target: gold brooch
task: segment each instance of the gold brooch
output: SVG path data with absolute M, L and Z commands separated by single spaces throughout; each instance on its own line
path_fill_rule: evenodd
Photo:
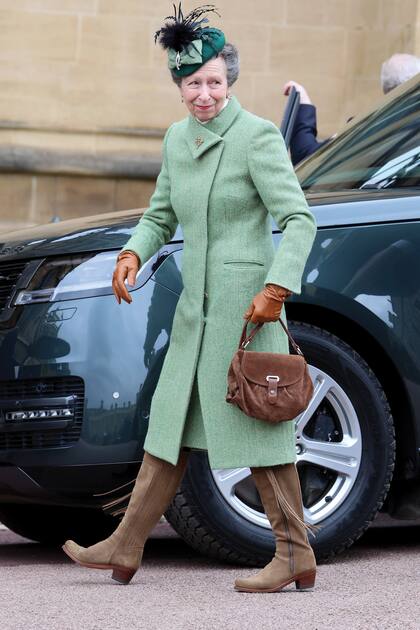
M 197 147 L 198 149 L 204 141 L 203 138 L 199 137 L 198 136 L 195 140 L 195 143 Z

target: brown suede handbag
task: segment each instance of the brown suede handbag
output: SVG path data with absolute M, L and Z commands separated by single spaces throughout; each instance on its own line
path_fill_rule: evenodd
M 228 383 L 226 401 L 237 406 L 247 415 L 273 424 L 293 419 L 306 409 L 313 394 L 313 384 L 309 374 L 307 363 L 300 348 L 295 342 L 283 321 L 278 319 L 284 329 L 294 350 L 298 354 L 294 355 L 276 353 L 248 351 L 244 350 L 264 324 L 258 323 L 247 338 L 247 326 L 250 320 L 245 321 L 238 349 L 235 353 L 230 364 L 227 377 Z

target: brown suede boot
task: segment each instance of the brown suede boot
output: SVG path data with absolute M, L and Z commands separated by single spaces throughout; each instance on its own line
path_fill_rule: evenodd
M 307 536 L 307 529 L 312 531 L 319 528 L 304 524 L 302 498 L 300 484 L 296 467 L 294 462 L 282 465 L 267 467 L 251 468 L 255 483 L 261 498 L 262 503 L 276 539 L 276 551 L 272 560 L 260 571 L 256 575 L 246 578 L 239 578 L 235 580 L 235 590 L 247 592 L 273 592 L 278 591 L 294 581 L 298 590 L 305 590 L 313 587 L 315 582 L 316 568 L 315 557 Z
M 189 454 L 181 449 L 178 461 L 176 466 L 164 460 L 145 452 L 143 461 L 139 470 L 133 490 L 130 494 L 104 505 L 103 509 L 114 507 L 113 514 L 125 512 L 123 518 L 114 532 L 106 539 L 86 548 L 78 545 L 73 540 L 67 540 L 62 548 L 73 561 L 85 567 L 112 570 L 112 578 L 120 583 L 128 584 L 140 565 L 146 540 L 150 532 L 165 511 L 176 492 L 185 470 Z M 126 509 L 119 507 L 126 496 L 130 496 L 130 500 Z

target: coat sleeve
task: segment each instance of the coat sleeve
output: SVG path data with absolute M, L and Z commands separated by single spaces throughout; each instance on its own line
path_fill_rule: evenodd
M 298 110 L 296 119 L 294 124 L 293 131 L 290 142 L 291 159 L 294 166 L 316 151 L 328 141 L 317 141 L 316 107 L 311 104 L 300 104 Z
M 316 231 L 315 219 L 309 208 L 290 160 L 283 137 L 275 125 L 269 121 L 264 121 L 264 125 L 259 130 L 250 143 L 248 150 L 248 166 L 251 177 L 263 203 L 283 234 L 272 263 L 263 284 L 273 283 L 288 289 L 295 293 L 300 293 L 302 274 L 314 240 Z
M 172 239 L 177 227 L 178 221 L 170 202 L 170 181 L 167 160 L 167 143 L 171 128 L 170 126 L 165 135 L 163 142 L 163 156 L 162 167 L 157 179 L 155 189 L 151 197 L 149 206 L 140 219 L 133 233 L 129 239 L 125 244 L 121 251 L 128 250 L 134 251 L 140 258 L 142 265 L 150 258 L 164 245 Z

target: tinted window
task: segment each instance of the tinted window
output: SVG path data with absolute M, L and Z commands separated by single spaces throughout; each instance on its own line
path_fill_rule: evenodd
M 418 81 L 406 91 L 392 99 L 392 91 L 384 106 L 359 122 L 352 125 L 332 142 L 300 167 L 297 172 L 302 188 L 308 192 L 339 191 L 353 189 L 365 189 L 412 188 L 420 186 L 420 82 Z

